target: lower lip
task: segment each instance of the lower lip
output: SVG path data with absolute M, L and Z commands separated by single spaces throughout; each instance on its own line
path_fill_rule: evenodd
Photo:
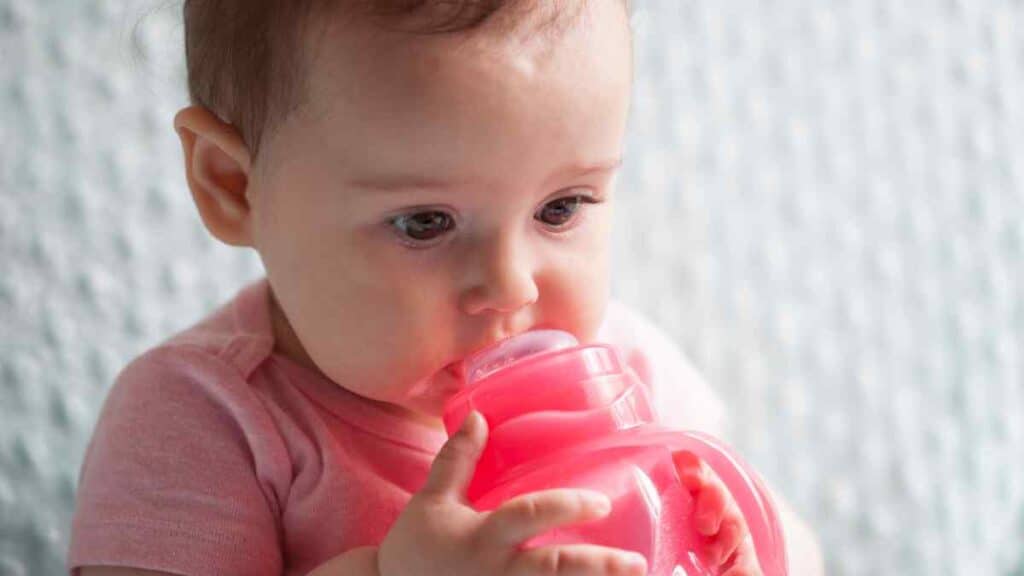
M 459 367 L 458 367 L 457 363 L 453 363 L 446 366 L 445 370 L 453 377 L 461 381 L 461 376 Z

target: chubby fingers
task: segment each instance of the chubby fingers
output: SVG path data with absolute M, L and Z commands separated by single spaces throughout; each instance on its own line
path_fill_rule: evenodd
M 525 494 L 509 500 L 489 515 L 481 528 L 479 535 L 482 542 L 493 542 L 506 546 L 518 546 L 531 538 L 563 525 L 578 523 L 601 518 L 611 511 L 611 501 L 600 492 L 576 489 L 553 489 Z M 594 575 L 623 576 L 641 576 L 647 573 L 646 561 L 642 555 L 617 549 L 593 545 L 576 545 L 546 546 L 519 551 L 512 559 L 510 565 L 510 575 L 533 575 L 585 576 Z
M 698 532 L 705 536 L 712 536 L 718 533 L 731 499 L 724 486 L 715 474 L 709 470 L 700 458 L 692 452 L 686 451 L 673 452 L 673 461 L 678 475 L 682 484 L 695 498 L 694 519 Z
M 554 489 L 524 494 L 511 499 L 489 514 L 481 530 L 481 537 L 486 541 L 493 541 L 508 545 L 518 545 L 533 537 L 563 525 L 593 520 L 607 515 L 611 509 L 611 503 L 605 495 L 596 491 L 573 489 Z
M 719 532 L 726 517 L 731 499 L 724 487 L 718 482 L 708 482 L 700 490 L 696 497 L 694 512 L 694 519 L 696 528 L 699 533 L 706 536 L 713 536 Z
M 763 576 L 763 572 L 760 568 L 752 541 L 749 537 L 745 537 L 740 543 L 736 550 L 731 556 L 726 564 L 726 568 L 721 576 Z
M 685 488 L 692 493 L 699 491 L 708 481 L 708 476 L 703 462 L 697 455 L 692 452 L 686 451 L 673 452 L 673 460 L 678 475 Z
M 513 559 L 509 573 L 514 576 L 644 576 L 647 572 L 646 560 L 642 555 L 617 549 L 585 544 L 577 545 L 547 546 L 523 551 Z
M 694 497 L 695 501 L 693 516 L 696 530 L 699 534 L 705 537 L 704 557 L 715 566 L 721 565 L 732 556 L 747 535 L 746 525 L 725 487 L 714 473 L 693 452 L 681 451 L 673 454 L 674 463 L 681 482 Z
M 741 544 L 747 536 L 747 531 L 741 517 L 731 515 L 726 517 L 717 533 L 708 538 L 704 547 L 704 557 L 714 566 L 721 566 L 736 554 Z
M 448 439 L 436 456 L 427 479 L 419 494 L 426 496 L 451 496 L 459 499 L 463 498 L 474 473 L 476 464 L 485 445 L 488 431 L 486 420 L 479 412 L 473 411 L 468 414 L 459 430 Z

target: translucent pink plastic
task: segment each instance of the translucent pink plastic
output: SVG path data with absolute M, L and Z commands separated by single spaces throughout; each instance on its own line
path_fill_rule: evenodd
M 604 492 L 613 502 L 612 512 L 600 520 L 556 529 L 526 542 L 525 547 L 574 543 L 592 543 L 636 551 L 647 557 L 650 576 L 714 576 L 719 572 L 703 564 L 696 551 L 699 540 L 692 521 L 694 501 L 679 479 L 671 454 L 681 451 L 695 452 L 720 477 L 736 501 L 751 532 L 759 563 L 765 576 L 788 575 L 783 535 L 775 508 L 761 479 L 733 450 L 706 434 L 658 427 L 644 386 L 626 371 L 614 348 L 600 344 L 579 346 L 571 335 L 560 331 L 535 331 L 507 340 L 464 361 L 466 387 L 446 405 L 444 420 L 449 434 L 455 433 L 470 410 L 479 410 L 489 423 L 489 438 L 467 493 L 470 501 L 478 510 L 491 510 L 516 495 L 553 488 L 586 488 Z

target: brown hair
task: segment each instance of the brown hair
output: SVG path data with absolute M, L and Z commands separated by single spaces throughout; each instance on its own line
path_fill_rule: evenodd
M 266 131 L 298 106 L 303 93 L 303 56 L 299 49 L 304 27 L 319 15 L 345 9 L 347 15 L 365 17 L 375 25 L 412 34 L 449 34 L 472 31 L 502 11 L 518 8 L 532 9 L 537 0 L 184 0 L 183 11 L 188 90 L 192 103 L 204 106 L 237 129 L 255 159 L 258 154 L 262 138 Z M 558 19 L 555 13 L 546 23 L 552 24 Z M 411 27 L 403 26 L 415 18 L 416 24 Z M 553 0 L 552 5 L 564 4 L 564 0 Z M 424 12 L 431 13 L 425 21 L 422 17 Z

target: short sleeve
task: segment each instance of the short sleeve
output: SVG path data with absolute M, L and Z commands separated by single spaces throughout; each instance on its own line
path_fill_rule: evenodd
M 604 321 L 598 333 L 598 339 L 614 345 L 650 388 L 660 423 L 670 427 L 702 431 L 721 438 L 725 430 L 725 414 L 722 402 L 678 346 L 658 327 L 623 303 L 614 300 L 609 302 Z
M 135 360 L 118 377 L 105 402 L 81 467 L 67 566 L 73 575 L 82 566 L 120 566 L 199 576 L 239 574 L 276 576 L 282 573 L 277 502 L 267 460 L 268 448 L 274 444 L 265 431 L 271 426 L 241 375 L 212 355 L 186 349 L 169 352 L 157 349 Z

